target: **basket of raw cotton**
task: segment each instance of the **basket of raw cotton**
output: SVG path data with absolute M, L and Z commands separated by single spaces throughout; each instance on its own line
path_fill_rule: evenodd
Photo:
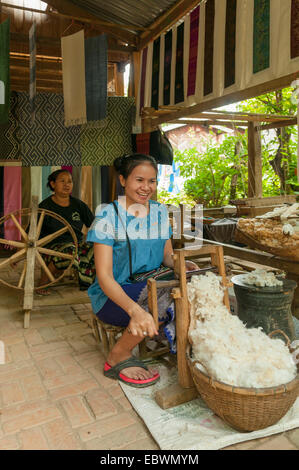
M 223 303 L 223 289 L 221 285 L 221 278 L 212 273 L 200 276 L 194 276 L 188 286 L 188 297 L 190 304 L 190 326 L 188 334 L 190 344 L 187 353 L 188 363 L 197 389 L 201 397 L 212 410 L 228 424 L 239 431 L 248 432 L 262 429 L 275 424 L 288 412 L 298 396 L 299 390 L 299 371 L 296 365 L 296 353 L 282 339 L 274 337 L 274 332 L 268 336 L 259 328 L 248 329 L 237 316 L 231 314 Z

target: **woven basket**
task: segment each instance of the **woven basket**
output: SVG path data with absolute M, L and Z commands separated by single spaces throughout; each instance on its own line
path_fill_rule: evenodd
M 256 240 L 246 233 L 241 230 L 237 227 L 234 233 L 234 240 L 240 243 L 244 243 L 252 248 L 256 248 L 259 250 L 273 254 L 280 257 L 290 259 L 293 261 L 299 261 L 299 246 L 289 247 L 274 247 L 263 244 Z
M 299 363 L 297 366 L 298 372 L 296 377 L 291 382 L 277 387 L 256 389 L 252 388 L 238 388 L 212 379 L 209 375 L 204 373 L 195 366 L 200 362 L 191 360 L 191 346 L 189 346 L 187 353 L 188 364 L 196 387 L 201 397 L 210 409 L 232 427 L 237 430 L 243 432 L 251 432 L 271 426 L 278 422 L 288 411 L 294 403 L 299 393 Z M 272 335 L 278 332 L 286 336 L 281 330 L 277 330 L 268 336 Z M 291 343 L 287 337 L 289 349 Z

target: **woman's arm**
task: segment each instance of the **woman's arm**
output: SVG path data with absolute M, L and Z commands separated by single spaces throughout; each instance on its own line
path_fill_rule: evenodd
M 113 274 L 113 248 L 110 246 L 102 244 L 94 243 L 94 254 L 97 277 L 100 286 L 109 299 L 121 307 L 131 318 L 129 325 L 133 335 L 143 336 L 144 331 L 151 337 L 158 334 L 152 315 L 144 310 L 124 292 L 121 286 L 115 280 Z
M 163 265 L 172 268 L 174 267 L 173 252 L 172 244 L 170 238 L 165 244 L 164 250 Z M 186 271 L 193 271 L 198 269 L 198 266 L 193 262 L 189 260 L 186 260 L 185 263 L 186 267 Z
M 163 265 L 168 267 L 172 268 L 174 267 L 173 252 L 172 244 L 171 239 L 168 239 L 165 244 L 164 248 Z

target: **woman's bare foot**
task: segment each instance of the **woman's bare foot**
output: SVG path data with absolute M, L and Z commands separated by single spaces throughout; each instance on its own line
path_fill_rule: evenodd
M 140 367 L 129 367 L 121 370 L 122 374 L 129 378 L 137 380 L 144 380 L 149 379 L 155 376 L 158 371 L 150 368 L 147 370 Z M 112 351 L 108 354 L 107 363 L 112 367 L 121 362 L 131 357 L 131 354 L 118 354 Z
M 36 293 L 39 295 L 47 296 L 50 295 L 51 292 L 46 288 L 40 288 L 36 290 Z

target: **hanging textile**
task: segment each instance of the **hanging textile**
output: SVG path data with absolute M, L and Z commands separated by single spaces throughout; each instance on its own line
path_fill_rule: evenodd
M 17 136 L 23 136 L 20 140 L 20 156 L 24 166 L 57 166 L 66 165 L 81 166 L 80 133 L 80 126 L 74 126 L 66 128 L 64 125 L 64 118 L 63 95 L 52 93 L 38 93 L 36 97 L 36 110 L 35 121 L 31 124 L 31 117 L 29 93 L 18 93 L 17 96 L 16 116 L 18 128 Z
M 22 167 L 22 208 L 27 208 L 31 207 L 31 171 L 30 167 Z
M 48 180 L 49 175 L 52 173 L 52 167 L 50 166 L 43 166 L 42 169 L 42 200 L 43 200 L 50 196 L 52 193 L 51 189 L 47 186 Z
M 147 66 L 147 59 L 148 47 L 147 47 L 143 49 L 142 54 L 141 76 L 140 83 L 140 102 L 139 113 L 141 116 L 142 108 L 144 107 L 145 91 L 146 70 Z
M 43 195 L 42 180 L 42 167 L 40 166 L 33 166 L 30 168 L 31 172 L 31 195 L 33 196 L 37 196 L 38 198 L 38 203 L 39 203 L 43 200 L 42 193 Z
M 4 167 L 0 166 L 0 220 L 4 215 Z M 0 226 L 0 238 L 3 238 L 4 236 L 4 226 L 2 223 Z
M 184 23 L 182 23 L 178 26 L 177 31 L 176 57 L 175 81 L 175 104 L 180 103 L 184 101 L 184 74 L 183 76 L 184 69 Z
M 189 54 L 188 77 L 188 83 L 187 96 L 195 95 L 196 81 L 197 62 L 198 52 L 199 25 L 200 11 L 200 5 L 192 11 L 190 21 L 190 33 Z
M 132 134 L 132 152 L 135 153 L 140 153 L 148 155 L 150 154 L 150 137 L 151 133 L 141 133 L 139 134 Z
M 117 174 L 114 168 L 114 166 L 109 166 L 109 200 L 110 202 L 116 199 L 116 184 Z
M 63 166 L 62 164 L 61 169 L 62 169 L 67 171 L 72 174 L 73 168 L 72 166 Z
M 81 177 L 80 199 L 87 204 L 91 211 L 93 211 L 92 194 L 92 167 L 90 166 L 82 166 Z
M 96 37 L 90 37 L 85 39 L 85 72 L 86 94 L 86 114 L 88 122 L 92 122 L 102 120 L 106 118 L 107 110 L 107 79 L 108 71 L 107 48 L 107 36 L 104 34 Z
M 235 79 L 236 53 L 236 30 L 237 8 L 237 0 L 227 0 L 226 11 L 226 20 L 225 43 L 225 70 L 224 87 L 227 88 L 235 83 Z
M 215 0 L 209 0 L 205 5 L 205 34 L 204 57 L 204 96 L 205 96 L 213 92 L 213 75 L 214 43 L 214 31 L 215 9 Z
M 165 36 L 165 42 L 164 63 L 164 94 L 163 92 L 164 105 L 169 105 L 170 103 L 170 96 L 171 78 L 171 74 L 172 52 L 172 30 L 169 30 Z
M 6 160 L 18 160 L 20 157 L 20 143 L 18 137 L 18 122 L 16 114 L 16 109 L 17 105 L 18 95 L 16 92 L 11 92 L 10 101 L 10 107 L 8 120 L 7 124 L 0 124 L 0 133 L 1 151 L 0 158 Z
M 14 212 L 21 209 L 22 203 L 22 166 L 5 166 L 4 169 L 3 185 L 4 189 L 4 215 Z M 10 217 L 4 224 L 4 237 L 9 240 L 21 240 L 21 235 L 18 229 Z M 21 219 L 20 215 L 15 218 L 21 223 Z
M 253 48 L 253 72 L 256 73 L 268 68 L 270 65 L 270 0 L 254 0 L 254 25 Z
M 154 41 L 153 48 L 152 74 L 152 88 L 151 103 L 151 107 L 155 109 L 158 109 L 159 101 L 159 81 L 160 59 L 160 37 Z
M 85 62 L 84 29 L 70 36 L 62 37 L 61 41 L 62 59 L 63 89 L 64 102 L 65 122 L 65 127 L 83 124 L 87 122 L 86 105 L 86 101 Z
M 99 166 L 96 166 L 92 167 L 92 201 L 93 203 L 94 213 L 96 213 L 96 209 L 101 203 L 101 167 Z
M 298 141 L 297 148 L 297 180 L 299 184 L 299 143 Z M 297 96 L 298 103 L 297 110 L 297 124 L 299 130 L 299 97 Z
M 299 0 L 292 0 L 291 11 L 291 57 L 292 59 L 298 57 L 299 57 Z
M 8 122 L 10 103 L 10 64 L 9 60 L 10 42 L 10 20 L 8 19 L 1 24 L 0 25 L 0 89 L 0 125 Z
M 30 102 L 31 118 L 33 122 L 35 118 L 36 94 L 36 25 L 35 21 L 29 31 L 29 49 L 30 59 L 29 63 L 30 67 L 30 75 L 29 92 Z
M 173 150 L 171 145 L 165 133 L 159 129 L 150 133 L 138 134 L 132 134 L 132 151 L 135 153 L 142 153 L 150 155 L 154 157 L 157 163 L 167 165 L 171 165 L 173 162 Z
M 108 103 L 107 124 L 101 128 L 89 128 L 84 126 L 81 128 L 80 147 L 82 154 L 82 165 L 90 166 L 107 165 L 112 165 L 115 158 L 132 151 L 131 142 L 131 137 L 133 117 L 133 112 L 135 112 L 135 102 L 134 98 L 120 97 L 108 97 Z
M 72 196 L 77 198 L 80 199 L 81 177 L 81 167 L 72 167 L 72 171 L 73 187 Z
M 107 203 L 105 204 L 112 202 L 111 200 L 110 202 L 109 183 L 109 166 L 102 166 L 101 169 L 101 203 Z

